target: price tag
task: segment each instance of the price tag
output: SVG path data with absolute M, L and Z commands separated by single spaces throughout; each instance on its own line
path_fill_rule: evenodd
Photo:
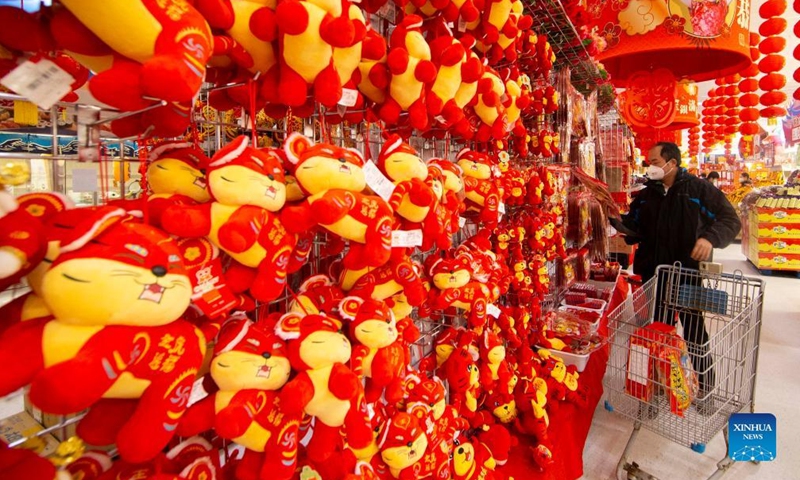
M 418 229 L 414 230 L 396 230 L 392 232 L 392 247 L 414 247 L 422 245 L 422 230 Z
M 24 389 L 20 389 L 0 399 L 0 418 L 4 419 L 17 414 L 25 410 L 24 393 Z
M 463 17 L 459 17 L 458 24 L 458 31 L 461 32 L 465 32 L 466 30 L 467 24 L 466 20 L 463 19 Z
M 498 211 L 501 215 L 505 215 L 506 214 L 506 210 L 505 205 L 503 202 L 500 202 L 498 206 Z
M 442 115 L 438 115 L 434 117 L 434 121 L 435 120 L 439 123 L 443 124 L 447 123 L 447 121 Z
M 468 220 L 464 217 L 459 217 L 459 227 L 462 228 L 466 225 L 467 221 Z
M 2 78 L 0 83 L 15 92 L 25 97 L 43 109 L 48 109 L 65 95 L 71 91 L 71 85 L 75 80 L 72 76 L 50 60 L 44 59 L 37 62 L 26 61 Z
M 203 377 L 202 377 L 195 380 L 192 390 L 190 394 L 189 401 L 187 406 L 190 406 L 208 396 L 208 392 L 206 392 L 203 386 Z
M 342 96 L 339 101 L 338 104 L 345 107 L 352 107 L 356 105 L 357 97 L 358 93 L 356 89 L 342 88 Z
M 498 318 L 502 312 L 501 311 L 497 306 L 491 303 L 487 305 L 487 313 L 491 316 L 495 318 Z
M 386 201 L 388 201 L 394 191 L 395 185 L 387 178 L 383 174 L 372 161 L 367 161 L 364 165 L 363 169 L 365 176 L 366 182 L 370 189 Z

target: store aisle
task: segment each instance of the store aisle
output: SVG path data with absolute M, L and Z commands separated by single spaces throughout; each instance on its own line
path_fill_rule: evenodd
M 766 277 L 765 299 L 755 402 L 757 412 L 773 413 L 777 418 L 777 456 L 775 461 L 755 465 L 748 463 L 735 463 L 723 478 L 735 480 L 756 479 L 783 480 L 800 478 L 800 456 L 796 454 L 800 439 L 800 317 L 800 279 L 790 276 Z M 707 478 L 716 468 L 716 462 L 725 455 L 725 441 L 720 433 L 708 445 L 704 454 L 698 454 L 645 430 L 641 431 L 631 457 L 645 470 L 662 480 L 675 479 L 690 480 Z M 584 480 L 603 480 L 615 478 L 616 465 L 632 430 L 632 421 L 605 411 L 602 400 L 597 409 L 584 453 Z M 759 272 L 743 257 L 738 243 L 720 251 L 715 251 L 715 260 L 723 263 L 726 273 L 739 269 L 747 276 L 759 276 Z

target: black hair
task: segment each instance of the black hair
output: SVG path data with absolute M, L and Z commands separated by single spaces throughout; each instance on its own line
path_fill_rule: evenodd
M 654 147 L 661 147 L 660 156 L 666 161 L 675 160 L 677 166 L 681 166 L 681 153 L 680 149 L 677 144 L 670 142 L 658 142 Z
M 708 174 L 707 179 L 710 180 L 714 179 L 718 179 L 720 178 L 720 174 L 716 171 L 712 171 Z
M 748 180 L 750 179 L 749 173 L 745 172 L 741 172 L 740 175 L 740 177 Z
M 707 174 L 705 173 L 701 173 L 699 176 L 699 178 L 705 179 L 707 178 Z

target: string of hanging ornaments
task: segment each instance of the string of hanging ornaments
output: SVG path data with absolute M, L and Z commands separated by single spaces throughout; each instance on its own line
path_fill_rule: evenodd
M 763 20 L 759 28 L 759 33 L 763 37 L 758 47 L 760 53 L 765 56 L 758 62 L 759 70 L 763 75 L 759 81 L 759 88 L 764 92 L 760 98 L 760 102 L 763 107 L 760 111 L 760 117 L 771 119 L 788 115 L 786 110 L 782 105 L 787 101 L 787 95 L 782 90 L 786 84 L 786 77 L 780 73 L 787 61 L 781 53 L 786 47 L 786 40 L 780 36 L 787 29 L 787 21 L 781 17 L 787 9 L 787 4 L 785 0 L 768 0 L 759 9 L 759 15 Z

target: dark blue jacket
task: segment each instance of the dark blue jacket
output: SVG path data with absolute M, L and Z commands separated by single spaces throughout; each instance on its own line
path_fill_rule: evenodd
M 658 265 L 669 264 L 679 261 L 684 267 L 697 269 L 700 264 L 689 257 L 698 238 L 705 238 L 716 248 L 724 248 L 733 241 L 741 228 L 741 223 L 733 207 L 722 192 L 709 182 L 689 174 L 685 169 L 681 168 L 672 187 L 665 191 L 662 181 L 648 181 L 644 190 L 640 191 L 630 205 L 630 212 L 623 217 L 623 224 L 636 235 L 628 235 L 627 242 L 639 244 L 634 261 L 634 272 L 641 275 L 645 281 L 653 276 Z

